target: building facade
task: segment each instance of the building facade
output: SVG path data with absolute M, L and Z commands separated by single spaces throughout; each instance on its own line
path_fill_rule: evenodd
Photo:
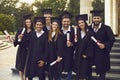
M 105 24 L 110 26 L 114 34 L 115 35 L 116 35 L 120 36 L 120 1 L 118 0 L 104 0 L 105 7 L 104 7 L 105 9 L 104 13 L 105 15 L 104 19 L 105 17 L 104 21 L 105 19 Z M 91 4 L 93 0 L 80 0 L 80 14 L 87 14 L 85 13 L 89 14 L 89 21 L 87 22 L 91 23 L 92 19 L 91 21 L 91 17 L 90 10 L 92 10 L 92 5 Z

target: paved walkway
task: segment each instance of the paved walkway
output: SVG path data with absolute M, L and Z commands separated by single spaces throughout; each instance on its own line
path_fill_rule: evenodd
M 17 75 L 13 75 L 11 69 L 12 67 L 13 69 L 15 64 L 16 52 L 17 48 L 13 47 L 11 47 L 9 48 L 4 50 L 0 50 L 0 80 L 19 80 L 19 76 Z

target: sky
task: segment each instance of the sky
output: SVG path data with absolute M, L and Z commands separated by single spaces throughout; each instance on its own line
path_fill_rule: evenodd
M 18 0 L 21 2 L 25 2 L 31 4 L 36 0 Z

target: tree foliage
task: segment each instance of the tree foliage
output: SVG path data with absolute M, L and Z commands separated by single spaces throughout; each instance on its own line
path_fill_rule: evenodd
M 4 14 L 0 14 L 0 30 L 3 31 L 5 30 L 14 32 L 14 26 L 13 26 L 15 22 L 15 17 L 10 15 Z
M 64 11 L 66 3 L 67 0 L 45 0 L 47 1 L 43 1 L 42 3 L 38 1 L 36 1 L 33 5 L 37 7 L 38 8 L 36 14 L 37 15 L 42 15 L 42 9 L 52 9 L 53 10 L 53 14 L 54 16 L 58 16 L 62 11 Z
M 103 10 L 103 13 L 101 15 L 103 20 L 101 21 L 104 22 L 104 0 L 95 0 L 92 2 L 93 10 Z
M 59 16 L 64 10 L 67 9 L 67 11 L 71 12 L 73 15 L 79 14 L 79 0 L 70 0 L 70 3 L 68 4 L 68 7 L 66 8 L 66 3 L 67 3 L 67 0 L 44 0 L 42 3 L 40 0 L 35 0 L 35 2 L 32 4 L 31 5 L 28 5 L 28 3 L 24 3 L 22 2 L 20 3 L 19 0 L 0 0 L 0 14 L 2 14 L 2 17 L 1 18 L 3 18 L 2 22 L 0 22 L 0 26 L 1 27 L 0 30 L 3 30 L 6 29 L 6 27 L 7 25 L 11 27 L 7 27 L 8 30 L 13 31 L 13 30 L 18 30 L 18 28 L 19 28 L 24 26 L 22 26 L 23 25 L 23 17 L 25 14 L 28 14 L 28 13 L 33 13 L 34 16 L 38 16 L 41 15 L 42 16 L 42 9 L 51 8 L 53 10 L 53 16 Z M 37 9 L 36 11 L 33 11 L 33 6 L 35 6 Z M 4 16 L 6 16 L 7 15 L 8 16 L 9 15 L 9 17 L 5 17 L 5 19 L 3 18 L 3 14 L 6 14 Z M 16 7 L 18 3 L 21 5 L 19 7 Z M 6 21 L 8 22 L 5 24 Z M 12 18 L 15 18 L 14 20 Z M 11 20 L 13 20 L 12 23 Z M 11 28 L 11 29 L 8 29 L 8 28 Z M 12 28 L 11 25 L 13 26 Z M 9 19 L 10 17 L 11 19 Z M 8 20 L 10 20 L 9 22 Z M 11 17 L 13 17 L 11 18 Z M 8 18 L 8 19 L 7 18 Z M 8 24 L 9 24 L 9 25 Z M 14 27 L 14 28 L 13 28 Z

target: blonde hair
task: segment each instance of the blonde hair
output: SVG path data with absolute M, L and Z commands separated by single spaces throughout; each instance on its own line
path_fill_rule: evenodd
M 53 30 L 52 29 L 52 25 L 51 28 L 48 35 L 48 42 L 57 41 L 58 36 L 61 32 L 60 31 L 59 25 L 57 23 L 57 28 L 55 32 L 55 37 L 53 41 L 52 38 L 52 34 Z

